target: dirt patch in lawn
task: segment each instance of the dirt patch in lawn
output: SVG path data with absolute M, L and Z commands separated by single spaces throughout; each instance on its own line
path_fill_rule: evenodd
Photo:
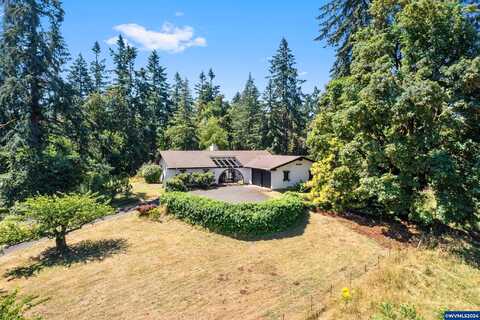
M 348 284 L 349 279 L 363 274 L 365 268 L 375 265 L 379 255 L 386 255 L 387 250 L 375 241 L 356 232 L 334 218 L 317 214 L 311 214 L 302 230 L 289 237 L 276 237 L 255 241 L 243 241 L 208 232 L 173 219 L 160 223 L 141 219 L 134 215 L 130 215 L 92 225 L 73 233 L 67 240 L 74 248 L 89 240 L 93 244 L 121 239 L 121 250 L 91 258 L 77 261 L 46 263 L 41 256 L 53 245 L 53 241 L 44 241 L 26 249 L 0 257 L 0 288 L 11 290 L 18 287 L 23 295 L 37 295 L 48 300 L 31 311 L 48 319 L 211 319 L 282 319 L 303 319 L 306 311 L 313 304 L 316 308 L 328 295 L 332 285 L 337 287 Z M 41 267 L 26 276 L 12 276 L 12 270 L 23 271 L 39 263 Z
M 341 223 L 347 226 L 351 229 L 374 240 L 379 244 L 388 249 L 396 248 L 400 248 L 413 245 L 417 246 L 421 238 L 422 232 L 413 225 L 406 222 L 394 221 L 367 216 L 363 216 L 359 214 L 349 212 L 343 213 L 335 213 L 323 211 L 319 211 L 318 214 L 334 218 Z

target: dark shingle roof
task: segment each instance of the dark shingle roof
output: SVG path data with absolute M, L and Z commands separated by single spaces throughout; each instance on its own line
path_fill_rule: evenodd
M 305 159 L 311 162 L 311 160 L 302 156 L 275 155 L 268 155 L 264 156 L 261 156 L 253 159 L 244 165 L 246 167 L 258 169 L 271 170 L 282 166 L 297 160 Z

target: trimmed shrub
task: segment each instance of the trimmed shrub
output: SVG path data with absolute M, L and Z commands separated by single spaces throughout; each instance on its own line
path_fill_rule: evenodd
M 194 189 L 207 189 L 213 185 L 215 181 L 215 175 L 211 172 L 203 173 L 197 172 L 192 173 L 184 173 L 177 175 L 171 179 L 167 181 L 166 188 L 167 191 L 188 191 Z
M 173 191 L 184 192 L 188 191 L 188 189 L 184 182 L 180 178 L 176 177 L 167 180 L 166 185 L 166 190 L 169 191 Z
M 292 194 L 288 194 L 278 199 L 274 199 L 258 203 L 254 203 L 232 204 L 186 193 L 178 192 L 167 192 L 160 197 L 160 203 L 167 207 L 167 212 L 189 223 L 202 226 L 208 229 L 219 232 L 236 235 L 258 235 L 282 231 L 293 225 L 306 210 L 306 206 L 303 201 L 299 197 Z
M 139 175 L 143 177 L 144 177 L 146 183 L 151 184 L 155 183 L 159 183 L 161 178 L 162 170 L 161 166 L 154 164 L 144 164 L 139 171 Z

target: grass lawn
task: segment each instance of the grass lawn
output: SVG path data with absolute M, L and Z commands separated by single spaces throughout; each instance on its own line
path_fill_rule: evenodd
M 141 200 L 149 200 L 153 199 L 158 198 L 163 191 L 163 184 L 147 184 L 142 177 L 133 177 L 129 180 L 132 187 L 131 194 L 127 195 L 123 194 L 119 194 L 112 202 L 112 205 L 117 208 L 125 207 L 136 204 Z
M 0 257 L 0 289 L 10 290 L 18 288 L 23 295 L 37 295 L 48 300 L 31 311 L 48 319 L 240 319 L 325 319 L 368 319 L 376 310 L 379 302 L 412 303 L 426 319 L 433 319 L 440 308 L 474 309 L 480 305 L 480 266 L 472 265 L 441 251 L 408 248 L 390 239 L 380 241 L 366 233 L 375 229 L 359 224 L 355 225 L 327 215 L 312 214 L 291 231 L 267 238 L 246 241 L 215 234 L 171 218 L 161 222 L 153 222 L 131 214 L 88 226 L 71 234 L 66 240 L 79 255 L 61 262 L 45 254 L 45 250 L 53 245 L 53 241 L 40 242 L 32 247 Z M 344 286 L 353 289 L 353 299 L 347 304 L 339 297 Z M 318 312 L 318 317 L 306 317 L 312 312 Z
M 130 215 L 86 227 L 73 233 L 67 240 L 83 254 L 82 261 L 73 261 L 70 266 L 46 259 L 40 260 L 33 259 L 54 243 L 50 240 L 24 250 L 0 257 L 0 288 L 9 289 L 19 288 L 22 294 L 38 295 L 49 300 L 32 310 L 50 319 L 275 319 L 285 314 L 287 319 L 302 319 L 306 309 L 312 301 L 317 305 L 324 299 L 325 293 L 332 283 L 344 282 L 350 272 L 360 273 L 365 264 L 370 265 L 376 263 L 378 254 L 385 254 L 386 250 L 374 241 L 351 230 L 334 219 L 316 214 L 294 229 L 275 238 L 252 241 L 243 241 L 207 232 L 173 219 L 162 223 L 149 221 Z

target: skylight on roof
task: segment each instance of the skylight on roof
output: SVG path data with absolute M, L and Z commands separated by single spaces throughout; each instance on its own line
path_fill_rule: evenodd
M 211 157 L 212 161 L 214 162 L 216 166 L 223 168 L 235 168 L 242 167 L 241 163 L 234 157 Z

